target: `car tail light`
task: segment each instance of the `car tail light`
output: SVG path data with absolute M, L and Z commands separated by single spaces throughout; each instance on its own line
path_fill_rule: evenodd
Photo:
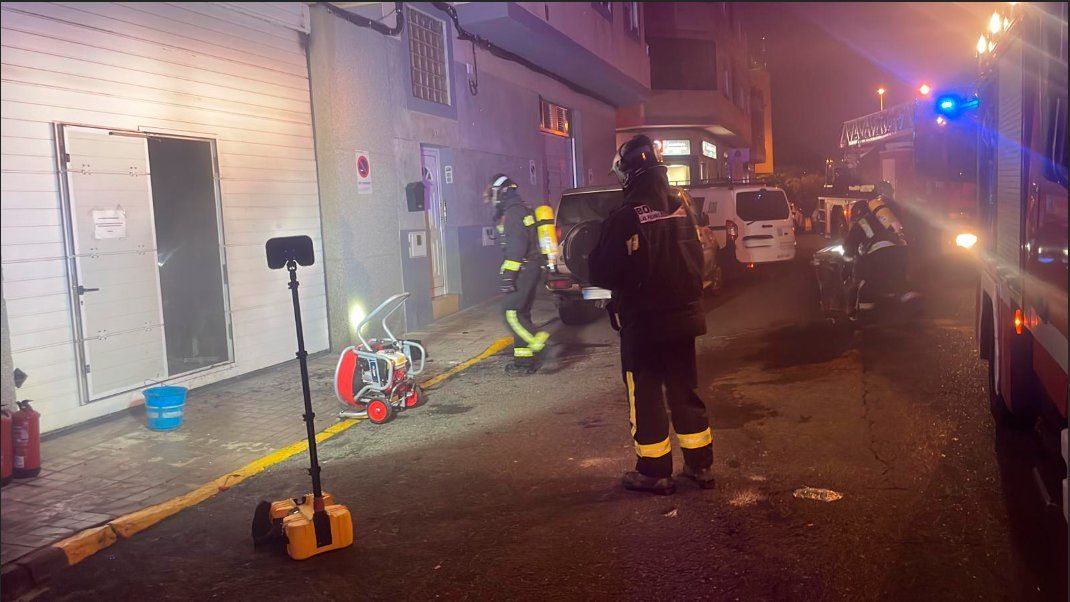
M 1015 333 L 1020 335 L 1023 331 L 1024 319 L 1022 310 L 1019 308 L 1014 311 L 1014 317 L 1013 321 L 1014 325 Z
M 548 284 L 551 289 L 560 290 L 568 289 L 572 287 L 572 281 L 565 279 L 556 279 L 554 280 L 549 280 Z
M 725 225 L 726 229 L 727 241 L 735 241 L 738 236 L 738 226 L 732 220 L 727 220 Z

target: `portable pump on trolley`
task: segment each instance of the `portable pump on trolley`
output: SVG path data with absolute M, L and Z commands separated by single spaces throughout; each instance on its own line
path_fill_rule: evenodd
M 357 334 L 360 344 L 343 350 L 337 364 L 334 378 L 336 397 L 348 407 L 339 413 L 340 418 L 367 418 L 378 425 L 390 421 L 397 412 L 423 405 L 426 395 L 414 378 L 424 371 L 426 363 L 426 351 L 419 341 L 399 339 L 394 335 L 387 324 L 387 320 L 404 304 L 410 293 L 402 293 L 390 297 L 364 318 L 357 326 Z M 364 328 L 376 320 L 380 322 L 383 337 L 366 339 L 363 334 Z

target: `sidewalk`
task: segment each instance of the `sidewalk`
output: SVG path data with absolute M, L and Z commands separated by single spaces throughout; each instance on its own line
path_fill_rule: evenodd
M 42 547 L 125 514 L 179 496 L 285 446 L 305 438 L 299 372 L 295 360 L 269 369 L 189 391 L 183 425 L 174 432 L 156 432 L 146 429 L 144 406 L 112 416 L 102 422 L 46 437 L 42 443 L 43 468 L 39 478 L 13 481 L 0 492 L 0 563 L 6 565 Z M 485 350 L 493 341 L 505 335 L 494 300 L 445 318 L 423 331 L 408 333 L 408 337 L 422 340 L 429 353 L 428 366 L 420 380 L 442 373 Z M 321 431 L 338 422 L 337 411 L 342 407 L 332 392 L 336 354 L 328 352 L 310 358 L 310 375 L 317 430 Z

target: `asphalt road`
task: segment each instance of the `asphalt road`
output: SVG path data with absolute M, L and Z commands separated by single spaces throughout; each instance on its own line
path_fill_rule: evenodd
M 503 357 L 486 361 L 434 391 L 429 404 L 384 426 L 360 425 L 321 446 L 326 488 L 350 507 L 357 527 L 354 546 L 301 562 L 290 561 L 281 550 L 253 549 L 248 525 L 256 500 L 283 498 L 307 488 L 304 458 L 294 459 L 75 566 L 37 592 L 44 599 L 431 599 L 1066 599 L 1066 538 L 1061 516 L 1042 509 L 1028 473 L 1034 443 L 1030 435 L 994 432 L 984 399 L 984 365 L 977 360 L 972 339 L 973 283 L 968 269 L 947 270 L 920 284 L 929 297 L 927 315 L 911 327 L 853 333 L 824 324 L 817 310 L 815 286 L 804 251 L 794 264 L 736 283 L 708 305 L 709 334 L 700 341 L 700 392 L 712 414 L 718 489 L 706 492 L 682 482 L 675 496 L 661 497 L 624 491 L 618 477 L 633 461 L 614 333 L 603 320 L 584 328 L 568 328 L 553 322 L 553 359 L 534 377 L 505 377 Z M 803 487 L 827 488 L 843 495 L 838 501 L 799 499 L 793 493 Z M 813 238 L 802 240 L 803 251 L 817 246 Z

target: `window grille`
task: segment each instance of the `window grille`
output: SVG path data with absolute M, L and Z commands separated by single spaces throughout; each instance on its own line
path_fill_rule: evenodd
M 540 131 L 546 133 L 563 137 L 571 137 L 571 111 L 566 108 L 548 101 L 540 99 Z
M 418 98 L 444 105 L 450 105 L 450 100 L 447 70 L 447 58 L 444 22 L 440 20 L 410 8 L 407 13 L 409 37 L 411 75 L 413 95 Z

